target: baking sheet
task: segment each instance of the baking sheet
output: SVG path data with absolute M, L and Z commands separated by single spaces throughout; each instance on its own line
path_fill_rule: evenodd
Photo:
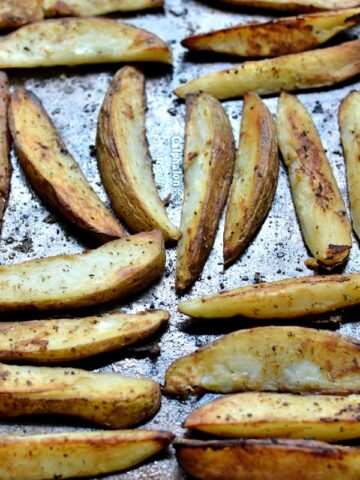
M 182 197 L 182 158 L 185 107 L 170 92 L 180 83 L 205 73 L 230 66 L 238 61 L 199 55 L 188 55 L 179 43 L 182 38 L 192 33 L 230 26 L 238 22 L 271 18 L 265 15 L 239 13 L 227 8 L 212 8 L 208 3 L 192 0 L 167 0 L 166 10 L 136 15 L 114 16 L 154 32 L 169 43 L 174 50 L 175 64 L 172 71 L 169 67 L 144 65 L 143 69 L 147 76 L 148 109 L 147 124 L 150 148 L 154 161 L 153 167 L 162 198 L 173 195 L 168 210 L 172 220 L 179 225 Z M 67 146 L 102 199 L 109 203 L 101 184 L 94 153 L 97 114 L 110 80 L 119 65 L 106 65 L 75 68 L 62 68 L 9 72 L 12 85 L 23 85 L 37 94 L 57 126 Z M 214 249 L 199 280 L 184 299 L 262 281 L 269 281 L 312 274 L 304 265 L 307 255 L 295 215 L 285 171 L 281 166 L 280 180 L 273 207 L 263 227 L 240 261 L 224 272 L 222 261 L 222 220 Z M 191 322 L 177 312 L 178 299 L 174 290 L 175 249 L 168 250 L 166 272 L 161 281 L 144 293 L 129 300 L 126 305 L 114 305 L 95 309 L 91 312 L 107 312 L 121 307 L 130 313 L 150 308 L 167 309 L 172 314 L 169 328 L 153 340 L 149 354 L 131 349 L 128 353 L 117 353 L 81 362 L 76 366 L 138 376 L 148 376 L 162 384 L 166 369 L 173 360 L 196 349 L 223 334 L 242 327 L 244 323 L 235 320 Z M 5 217 L 0 246 L 0 264 L 8 264 L 45 256 L 80 252 L 86 246 L 79 242 L 68 225 L 46 209 L 25 179 L 16 158 L 12 153 L 12 161 L 14 169 L 10 202 Z M 342 193 L 347 200 L 344 163 L 337 125 L 337 112 L 340 100 L 350 91 L 360 87 L 359 83 L 351 82 L 346 86 L 298 95 L 311 112 L 319 130 Z M 0 422 L 0 434 L 28 434 L 88 430 L 90 425 L 69 419 L 36 417 Z M 184 433 L 181 423 L 191 411 L 212 399 L 214 395 L 206 395 L 199 400 L 180 401 L 164 397 L 161 410 L 144 428 L 168 430 L 181 437 Z M 105 478 L 130 480 L 151 479 L 185 479 L 171 450 L 155 460 L 124 474 L 113 475 Z M 241 120 L 242 101 L 238 100 L 224 103 L 237 139 Z M 352 322 L 342 324 L 339 331 L 360 338 L 360 324 L 354 310 L 348 316 Z M 360 272 L 360 252 L 356 239 L 345 272 Z M 277 97 L 270 97 L 265 101 L 273 113 L 276 109 Z M 352 39 L 360 30 L 354 29 L 336 40 Z M 17 315 L 2 315 L 1 320 L 24 318 Z

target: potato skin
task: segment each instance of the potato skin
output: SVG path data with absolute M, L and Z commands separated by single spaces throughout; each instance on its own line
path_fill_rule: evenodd
M 234 262 L 246 248 L 265 218 L 271 206 L 277 186 L 279 166 L 278 148 L 274 121 L 270 112 L 262 101 L 256 94 L 248 93 L 244 97 L 244 103 L 241 126 L 240 142 L 235 164 L 235 170 L 227 208 L 224 235 L 224 262 L 227 267 Z
M 286 440 L 233 440 L 213 441 L 177 440 L 174 444 L 176 451 L 177 460 L 185 471 L 196 479 L 205 480 L 287 480 L 291 478 L 297 478 L 303 480 L 328 480 L 332 478 L 338 480 L 358 480 L 360 473 L 360 449 L 356 447 L 353 448 L 329 445 L 323 442 Z
M 343 9 L 356 7 L 360 5 L 360 0 L 294 0 L 289 2 L 288 0 L 219 0 L 220 2 L 241 7 L 244 6 L 254 8 L 254 7 L 284 11 L 308 12 L 311 11 L 321 11 Z
M 0 233 L 1 231 L 3 217 L 8 201 L 10 190 L 10 183 L 12 170 L 10 160 L 10 134 L 8 126 L 8 108 L 10 100 L 9 84 L 7 75 L 3 72 L 0 72 Z
M 44 15 L 42 9 L 41 0 L 2 0 L 0 3 L 0 29 L 15 28 L 22 26 L 29 23 L 42 20 Z
M 164 6 L 164 0 L 93 0 L 90 2 L 87 0 L 43 0 L 43 8 L 46 17 L 63 16 L 83 16 L 85 17 L 103 15 L 109 13 L 120 11 L 134 11 L 153 8 L 158 8 Z

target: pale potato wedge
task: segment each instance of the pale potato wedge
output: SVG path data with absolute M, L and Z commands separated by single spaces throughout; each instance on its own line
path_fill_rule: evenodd
M 161 398 L 160 387 L 152 379 L 125 377 L 115 373 L 95 373 L 77 369 L 67 368 L 16 366 L 0 364 L 0 417 L 15 417 L 24 415 L 43 414 L 54 414 L 75 416 L 85 420 L 115 428 L 124 428 L 141 423 L 154 415 L 160 407 Z
M 283 11 L 296 11 L 300 12 L 315 11 L 321 11 L 341 9 L 356 7 L 360 5 L 360 0 L 290 0 L 292 1 L 284 0 L 217 0 L 220 2 L 241 7 L 243 6 L 255 8 L 262 8 Z
M 239 145 L 236 158 L 234 175 L 227 208 L 224 235 L 224 262 L 227 267 L 236 260 L 246 248 L 265 218 L 271 206 L 276 190 L 279 171 L 279 162 L 275 123 L 269 110 L 259 97 L 253 93 L 245 93 Z
M 228 118 L 221 104 L 211 96 L 203 94 L 189 96 L 186 101 L 186 123 L 184 161 L 184 200 L 182 212 L 181 227 L 182 237 L 177 245 L 176 288 L 181 295 L 194 283 L 201 272 L 213 245 L 220 217 L 229 192 L 234 168 L 235 156 L 235 150 L 233 132 Z
M 360 193 L 358 187 L 358 183 L 360 179 L 359 159 L 360 157 L 360 117 L 358 112 L 360 108 L 360 92 L 353 91 L 345 98 L 341 104 L 339 112 L 339 121 L 341 133 L 341 138 L 345 155 L 346 163 L 348 190 L 351 208 L 351 212 L 353 228 L 359 239 L 360 237 Z
M 283 92 L 280 97 L 278 106 L 276 123 L 279 146 L 288 171 L 289 180 L 295 207 L 305 243 L 320 266 L 330 270 L 347 261 L 352 246 L 351 225 L 346 212 L 345 204 L 338 187 L 318 133 L 310 115 L 303 104 L 293 95 Z
M 245 57 L 272 57 L 301 52 L 315 48 L 324 43 L 340 32 L 355 25 L 360 22 L 360 9 L 358 8 L 283 18 L 264 23 L 254 23 L 238 25 L 229 28 L 189 37 L 182 41 L 183 46 L 191 50 L 200 51 L 209 51 Z
M 38 194 L 53 210 L 62 215 L 77 228 L 93 236 L 98 242 L 103 243 L 122 237 L 127 234 L 113 215 L 102 202 L 89 183 L 77 163 L 67 149 L 50 118 L 37 97 L 30 92 L 18 87 L 12 96 L 9 111 L 9 124 L 18 158 L 30 182 Z
M 208 74 L 178 87 L 175 91 L 176 95 L 183 99 L 188 94 L 203 92 L 210 94 L 219 99 L 225 99 L 239 97 L 250 91 L 260 94 L 271 94 L 278 93 L 284 90 L 302 90 L 334 85 L 360 74 L 360 40 L 355 40 L 332 47 L 256 61 L 249 61 L 229 69 Z
M 178 461 L 184 470 L 194 478 L 206 480 L 288 480 L 292 478 L 297 478 L 303 480 L 358 480 L 360 476 L 360 448 L 331 445 L 321 442 L 298 440 L 225 440 L 213 441 L 177 440 L 174 444 Z
M 96 16 L 119 11 L 123 12 L 132 11 L 162 7 L 164 4 L 164 0 L 42 0 L 42 7 L 46 17 L 63 16 L 82 16 L 87 17 L 92 16 Z
M 165 266 L 165 252 L 163 238 L 160 232 L 155 231 L 136 235 L 108 243 L 98 249 L 80 254 L 65 256 L 58 256 L 28 261 L 24 263 L 0 267 L 0 311 L 33 309 L 40 310 L 75 308 L 100 304 L 115 300 L 134 293 L 145 288 L 155 281 L 163 273 Z
M 16 28 L 33 22 L 42 20 L 44 16 L 42 8 L 41 0 L 0 0 L 0 29 L 9 28 Z
M 195 411 L 185 420 L 184 427 L 216 436 L 231 438 L 310 438 L 330 442 L 349 440 L 360 438 L 360 420 L 359 416 L 360 402 L 360 395 L 341 396 L 321 395 L 297 395 L 270 393 L 247 393 L 230 395 L 211 402 Z
M 117 214 L 129 227 L 134 232 L 148 231 L 157 229 L 163 232 L 165 240 L 179 240 L 180 232 L 170 221 L 167 216 L 166 210 L 159 196 L 152 171 L 152 161 L 147 142 L 145 131 L 145 113 L 146 109 L 145 90 L 145 78 L 140 71 L 132 67 L 124 67 L 118 71 L 113 79 L 105 97 L 99 116 L 97 134 L 97 154 L 99 167 L 104 185 L 110 197 L 114 209 Z
M 73 65 L 143 61 L 150 62 L 172 63 L 171 52 L 168 46 L 154 34 L 125 23 L 121 23 L 115 20 L 100 18 L 67 18 L 63 19 L 46 20 L 27 25 L 0 39 L 0 68 L 23 68 L 46 67 L 62 65 L 72 66 Z
M 10 183 L 12 170 L 10 160 L 10 135 L 8 125 L 8 107 L 10 99 L 9 86 L 7 75 L 3 72 L 0 72 L 0 232 L 2 227 L 3 217 L 8 201 L 10 190 Z
M 173 395 L 186 396 L 207 391 L 222 393 L 232 393 L 244 391 L 274 391 L 294 393 L 318 393 L 339 394 L 360 393 L 360 345 L 356 340 L 331 332 L 299 327 L 263 327 L 238 331 L 227 335 L 190 355 L 181 358 L 173 363 L 166 372 L 165 392 Z
M 42 480 L 89 477 L 126 470 L 146 460 L 150 457 L 165 449 L 171 442 L 173 438 L 172 433 L 148 430 L 107 431 L 39 435 L 29 436 L 0 436 L 0 479 L 5 480 Z
M 131 314 L 118 313 L 81 318 L 15 322 L 0 322 L 0 361 L 23 361 L 46 365 L 52 363 L 68 362 L 85 358 L 102 353 L 124 348 L 150 336 L 166 323 L 169 318 L 169 312 L 157 310 Z

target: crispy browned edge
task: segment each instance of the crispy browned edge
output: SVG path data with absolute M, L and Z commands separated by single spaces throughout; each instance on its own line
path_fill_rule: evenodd
M 0 29 L 10 29 L 20 27 L 26 24 L 42 20 L 44 16 L 41 3 L 41 0 L 0 0 L 6 5 L 5 9 L 5 13 L 0 14 Z
M 8 109 L 10 101 L 9 84 L 7 75 L 3 72 L 0 72 L 0 234 L 2 229 L 3 216 L 7 205 L 10 192 L 10 183 L 12 170 L 10 160 L 10 132 L 8 126 Z
M 339 0 L 328 8 L 323 8 L 312 5 L 303 5 L 301 0 L 288 2 L 280 4 L 275 0 L 270 3 L 270 2 L 259 0 L 214 0 L 220 4 L 227 4 L 239 8 L 245 7 L 254 8 L 258 8 L 266 10 L 284 11 L 285 12 L 289 11 L 300 12 L 315 12 L 356 7 L 360 5 L 360 0 Z
M 67 16 L 79 16 L 76 10 L 71 7 L 72 6 L 67 4 L 66 0 L 57 0 L 51 8 L 50 10 L 46 12 L 46 17 Z M 152 3 L 147 6 L 147 9 L 159 8 L 164 6 L 164 0 L 148 0 Z

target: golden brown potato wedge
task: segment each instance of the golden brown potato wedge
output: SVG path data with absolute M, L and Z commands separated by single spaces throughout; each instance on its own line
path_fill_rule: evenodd
M 212 73 L 191 81 L 177 88 L 174 92 L 182 99 L 188 94 L 203 92 L 210 94 L 219 99 L 224 99 L 238 97 L 249 91 L 261 94 L 272 94 L 287 90 L 301 90 L 333 85 L 360 74 L 360 39 L 342 44 L 337 46 L 300 53 L 282 56 L 277 58 L 246 62 L 236 67 Z
M 351 225 L 347 215 L 345 205 L 317 131 L 310 115 L 303 104 L 293 95 L 283 92 L 280 97 L 278 106 L 276 123 L 279 146 L 287 169 L 293 198 L 305 243 L 320 266 L 330 270 L 347 261 L 352 246 Z
M 66 18 L 64 19 L 47 20 L 25 26 L 0 39 L 0 68 L 23 68 L 46 67 L 60 65 L 74 65 L 141 61 L 150 62 L 172 63 L 171 52 L 168 46 L 154 34 L 125 23 L 121 23 L 115 20 L 100 18 Z
M 298 327 L 263 327 L 238 331 L 225 336 L 192 354 L 175 361 L 166 371 L 165 393 L 182 396 L 193 394 L 199 394 L 206 391 L 225 393 L 245 391 L 276 391 L 294 393 L 318 393 L 339 394 L 360 393 L 360 344 L 355 340 L 332 332 Z
M 277 10 L 284 11 L 297 11 L 301 12 L 316 11 L 321 11 L 341 9 L 356 7 L 360 5 L 360 0 L 290 0 L 292 1 L 284 0 L 217 0 L 223 3 L 242 7 L 242 6 Z
M 77 369 L 18 366 L 11 366 L 0 363 L 0 417 L 15 417 L 21 415 L 44 414 L 57 414 L 75 416 L 96 423 L 116 428 L 124 428 L 141 423 L 155 414 L 159 408 L 161 399 L 160 386 L 151 379 L 141 379 L 122 376 L 116 373 L 93 373 Z
M 165 311 L 148 311 L 133 315 L 117 313 L 100 316 L 72 319 L 66 318 L 62 319 L 18 322 L 0 322 L 0 361 L 24 361 L 46 365 L 50 363 L 68 362 L 89 357 L 101 353 L 121 349 L 150 336 L 166 323 L 169 318 L 169 313 Z
M 162 7 L 164 3 L 164 0 L 84 0 L 42 0 L 42 6 L 46 17 L 61 16 L 83 16 L 85 17 L 103 15 L 109 13 L 120 11 L 132 11 Z
M 10 156 L 10 137 L 8 125 L 8 107 L 10 99 L 8 78 L 4 72 L 0 72 L 0 232 L 2 224 L 3 217 L 8 201 L 10 190 L 11 171 Z
M 78 165 L 67 149 L 60 137 L 54 125 L 36 96 L 22 88 L 18 88 L 13 95 L 10 103 L 9 114 L 9 123 L 17 154 L 24 170 L 32 185 L 39 195 L 48 205 L 78 228 L 90 234 L 98 241 L 102 243 L 122 237 L 127 234 L 110 211 L 106 207 L 92 188 Z
M 292 478 L 297 478 L 303 480 L 358 480 L 360 476 L 360 448 L 335 446 L 320 442 L 300 440 L 227 440 L 215 441 L 177 440 L 174 444 L 178 461 L 184 470 L 194 478 L 206 480 L 288 480 Z
M 166 448 L 171 442 L 173 438 L 172 433 L 148 430 L 106 431 L 26 436 L 0 436 L 0 476 L 2 480 L 42 480 L 84 477 L 92 477 L 108 473 L 126 470 L 133 467 Z
M 114 209 L 117 214 L 129 227 L 133 232 L 149 231 L 155 229 L 163 231 L 165 240 L 179 240 L 180 232 L 168 219 L 165 208 L 159 196 L 154 179 L 152 169 L 152 161 L 148 147 L 145 132 L 145 112 L 146 108 L 145 91 L 145 78 L 140 71 L 132 67 L 124 67 L 117 72 L 108 90 L 99 115 L 97 134 L 97 152 L 99 167 L 104 185 L 110 197 Z
M 237 154 L 233 182 L 231 187 L 229 200 L 227 208 L 224 235 L 224 262 L 227 266 L 234 262 L 244 250 L 264 220 L 271 206 L 277 186 L 279 167 L 278 149 L 275 125 L 271 113 L 259 97 L 253 93 L 247 93 L 244 97 L 244 101 L 239 148 Z
M 40 310 L 76 308 L 109 302 L 137 292 L 145 288 L 158 278 L 165 269 L 165 254 L 163 238 L 160 232 L 153 231 L 110 242 L 96 250 L 75 255 L 51 257 L 8 266 L 0 267 L 0 311 L 33 309 Z
M 177 255 L 176 280 L 176 290 L 181 294 L 193 284 L 201 272 L 214 242 L 218 224 L 231 184 L 235 158 L 235 152 L 233 132 L 228 118 L 220 103 L 211 96 L 203 94 L 188 96 L 186 103 L 187 114 L 186 121 L 186 136 L 184 158 L 184 178 L 185 186 L 181 225 L 182 237 L 178 244 Z
M 342 10 L 277 19 L 269 22 L 237 25 L 233 27 L 204 34 L 199 34 L 182 40 L 182 45 L 191 50 L 202 51 L 202 50 L 246 57 L 271 57 L 301 52 L 315 48 L 324 43 L 340 32 L 355 25 L 360 22 L 360 9 L 348 9 Z
M 185 421 L 184 427 L 217 436 L 232 438 L 310 438 L 329 442 L 333 442 L 360 438 L 360 420 L 359 416 L 360 400 L 360 395 L 341 396 L 319 395 L 297 395 L 270 393 L 259 393 L 244 393 L 226 396 L 210 403 L 192 413 Z
M 347 178 L 349 196 L 351 207 L 351 212 L 353 228 L 359 239 L 360 237 L 360 193 L 358 188 L 360 176 L 359 160 L 360 156 L 360 118 L 359 114 L 360 102 L 360 92 L 353 91 L 342 101 L 339 113 L 339 121 L 341 133 L 341 137 L 346 160 Z
M 26 24 L 42 20 L 44 16 L 42 8 L 41 0 L 1 0 L 0 5 L 0 29 L 7 28 L 16 28 Z

